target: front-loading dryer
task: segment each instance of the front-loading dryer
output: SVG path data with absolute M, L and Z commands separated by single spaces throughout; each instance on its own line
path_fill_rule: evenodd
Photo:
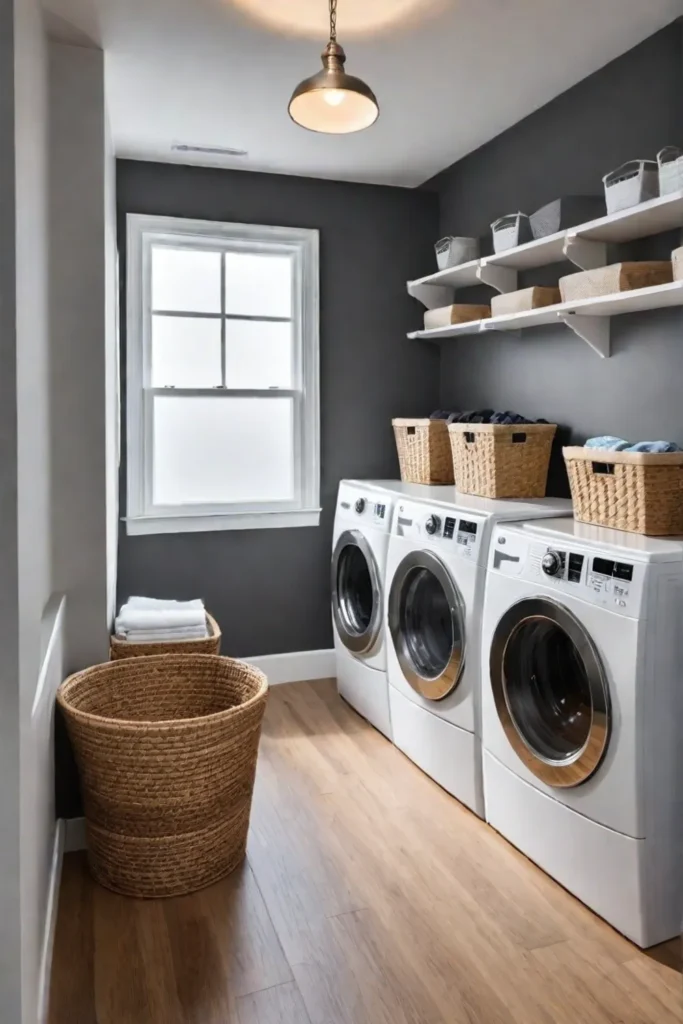
M 391 729 L 386 670 L 386 646 L 384 622 L 384 586 L 388 543 L 394 499 L 390 492 L 378 483 L 357 481 L 342 481 L 339 488 L 334 528 L 331 574 L 332 607 L 337 683 L 339 693 L 351 706 L 387 737 L 391 739 Z
M 386 578 L 386 611 L 388 627 L 387 668 L 393 741 L 412 761 L 449 792 L 482 817 L 484 812 L 480 735 L 480 658 L 481 624 L 488 549 L 493 526 L 497 521 L 571 515 L 571 503 L 564 499 L 494 500 L 457 493 L 454 488 L 418 489 L 413 485 L 399 485 L 389 542 Z
M 482 729 L 486 816 L 491 825 L 571 892 L 636 943 L 644 947 L 678 936 L 683 914 L 683 661 L 681 654 L 683 615 L 683 541 L 652 539 L 562 520 L 497 527 L 491 546 L 482 631 Z

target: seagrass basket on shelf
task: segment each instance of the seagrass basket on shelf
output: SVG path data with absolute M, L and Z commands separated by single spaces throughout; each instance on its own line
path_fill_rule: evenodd
M 207 612 L 206 614 L 208 634 L 206 638 L 160 642 L 143 643 L 129 642 L 123 636 L 114 635 L 110 636 L 110 660 L 165 654 L 209 654 L 216 655 L 220 654 L 222 634 L 219 626 L 215 619 Z
M 574 447 L 563 448 L 571 490 L 575 518 L 579 521 L 605 527 L 652 536 L 683 534 L 683 453 L 633 453 Z
M 215 656 L 192 654 L 123 659 L 98 665 L 71 676 L 58 690 L 57 701 L 64 715 L 79 769 L 84 801 L 89 866 L 95 879 L 107 888 L 126 895 L 151 898 L 181 895 L 208 886 L 228 874 L 242 861 L 245 853 L 261 726 L 269 687 L 264 673 L 245 663 Z
M 454 481 L 453 468 L 447 422 L 443 420 L 419 419 L 393 419 L 393 424 L 402 481 L 419 484 L 452 485 Z
M 492 498 L 545 498 L 552 445 L 557 428 L 554 424 L 450 424 L 448 428 L 452 449 L 456 487 L 461 492 Z

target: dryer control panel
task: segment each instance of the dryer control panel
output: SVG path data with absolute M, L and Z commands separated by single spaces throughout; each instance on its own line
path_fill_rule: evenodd
M 489 570 L 541 584 L 597 605 L 633 616 L 637 615 L 642 601 L 646 567 L 640 562 L 615 559 L 584 550 L 530 540 L 518 533 L 499 528 L 494 535 L 489 562 Z
M 420 538 L 421 542 L 429 541 L 429 546 L 446 554 L 477 562 L 484 545 L 484 537 L 485 521 L 444 508 L 424 506 L 406 502 L 397 504 L 394 515 L 393 532 L 398 536 Z

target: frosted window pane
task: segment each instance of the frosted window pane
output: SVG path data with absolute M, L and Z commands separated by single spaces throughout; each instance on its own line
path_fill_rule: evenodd
M 271 387 L 290 388 L 292 384 L 292 322 L 226 320 L 226 383 L 229 388 L 267 388 Z
M 233 315 L 291 317 L 292 271 L 292 260 L 290 256 L 227 252 L 225 256 L 226 312 Z
M 294 500 L 293 453 L 293 403 L 291 397 L 251 398 L 157 396 L 154 401 L 154 503 L 164 505 L 178 505 L 196 503 L 243 503 Z
M 152 306 L 154 310 L 214 313 L 221 313 L 220 277 L 220 253 L 161 247 L 152 247 Z
M 220 386 L 222 382 L 221 373 L 221 331 L 220 320 L 161 316 L 154 316 L 152 324 L 152 387 L 172 386 L 189 388 Z

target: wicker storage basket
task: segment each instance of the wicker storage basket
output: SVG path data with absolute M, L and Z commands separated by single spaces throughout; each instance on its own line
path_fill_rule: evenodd
M 481 320 L 491 316 L 491 306 L 475 304 L 455 304 L 448 306 L 426 311 L 424 315 L 424 326 L 426 330 L 439 328 L 461 323 Z
M 654 454 L 605 451 L 580 447 L 563 448 L 571 488 L 575 518 L 579 521 L 625 531 L 654 536 L 663 536 L 683 533 L 683 453 Z
M 491 312 L 493 316 L 509 315 L 559 303 L 561 299 L 559 288 L 551 287 L 532 287 L 513 292 L 494 296 L 491 301 Z
M 657 162 L 650 160 L 633 160 L 622 165 L 615 170 L 604 176 L 603 180 L 605 191 L 607 214 L 612 214 L 656 198 L 659 194 L 659 168 Z
M 501 217 L 491 224 L 494 252 L 499 253 L 526 243 L 534 239 L 528 215 L 520 212 Z
M 114 660 L 161 654 L 209 654 L 218 655 L 220 652 L 222 633 L 215 619 L 207 613 L 207 627 L 209 635 L 205 638 L 192 640 L 178 640 L 173 642 L 153 643 L 131 643 L 120 636 L 114 635 L 110 637 L 110 659 Z
M 671 261 L 642 261 L 644 262 L 621 263 L 565 276 L 559 282 L 562 300 L 566 302 L 603 296 L 631 290 L 670 283 L 674 277 Z
M 683 153 L 678 147 L 668 146 L 661 150 L 657 155 L 657 160 L 659 171 L 659 195 L 664 196 L 683 190 Z
M 180 895 L 210 885 L 234 869 L 244 857 L 261 725 L 268 690 L 266 678 L 259 670 L 241 662 L 213 655 L 165 655 L 116 661 L 98 665 L 70 677 L 60 687 L 56 696 L 64 715 L 80 771 L 85 809 L 89 864 L 94 878 L 107 888 L 130 896 L 153 897 Z
M 437 263 L 439 270 L 461 265 L 466 262 L 476 260 L 479 256 L 479 240 L 475 238 L 458 236 L 448 236 L 438 241 L 435 245 Z
M 498 425 L 494 424 L 451 424 L 448 428 L 452 449 L 456 486 L 459 491 L 491 498 L 545 498 L 550 457 L 556 425 L 545 424 Z
M 392 421 L 396 442 L 402 482 L 423 484 L 454 484 L 452 456 L 447 424 L 444 420 L 416 419 L 396 419 Z

